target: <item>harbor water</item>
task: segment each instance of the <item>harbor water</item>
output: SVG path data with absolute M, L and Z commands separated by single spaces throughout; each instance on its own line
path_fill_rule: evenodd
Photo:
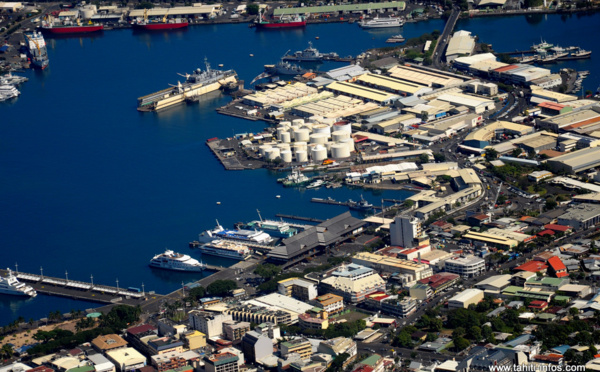
M 18 99 L 0 104 L 0 170 L 4 176 L 0 188 L 0 204 L 4 212 L 0 218 L 0 264 L 13 268 L 17 262 L 19 271 L 39 273 L 42 266 L 44 275 L 64 277 L 67 270 L 69 279 L 88 281 L 91 274 L 97 284 L 131 286 L 166 294 L 203 275 L 174 273 L 148 268 L 148 261 L 166 248 L 188 254 L 211 264 L 228 266 L 235 262 L 199 254 L 186 246 L 202 231 L 214 227 L 216 218 L 224 226 L 257 218 L 256 208 L 266 219 L 280 213 L 325 219 L 346 211 L 345 207 L 309 203 L 312 197 L 360 200 L 360 195 L 377 206 L 382 198 L 405 199 L 410 193 L 399 191 L 375 191 L 341 188 L 312 190 L 285 188 L 275 182 L 280 175 L 265 170 L 226 172 L 205 145 L 206 139 L 260 131 L 266 124 L 219 115 L 214 110 L 231 100 L 227 96 L 210 95 L 197 104 L 179 106 L 160 113 L 140 113 L 136 111 L 136 98 L 165 88 L 183 78 L 177 75 L 202 66 L 205 56 L 213 66 L 235 69 L 246 84 L 262 71 L 264 64 L 276 63 L 285 52 L 305 49 L 310 41 L 322 52 L 336 52 L 341 56 L 356 55 L 370 48 L 386 46 L 385 41 L 399 30 L 364 31 L 355 24 L 329 24 L 309 25 L 303 30 L 260 31 L 239 25 L 198 26 L 174 32 L 138 33 L 129 30 L 107 31 L 95 36 L 47 39 L 50 65 L 47 70 L 24 72 L 31 80 L 20 87 L 22 94 Z M 520 21 L 523 17 L 481 18 L 459 23 L 499 50 L 525 48 L 541 36 L 549 42 L 566 46 L 575 44 L 599 53 L 598 41 L 578 37 L 600 21 L 597 14 L 591 17 L 571 18 L 559 24 L 582 29 L 578 33 L 550 35 L 556 27 L 553 15 L 535 24 Z M 94 307 L 91 303 L 41 295 L 25 301 L 5 296 L 0 297 L 0 326 L 20 317 L 38 319 L 55 310 L 67 311 Z M 408 39 L 443 27 L 443 20 L 406 24 L 400 32 Z M 591 70 L 592 76 L 583 85 L 598 77 L 593 55 L 591 60 L 577 62 L 580 70 Z M 505 32 L 531 36 L 527 42 L 514 38 L 506 39 Z M 495 32 L 488 29 L 489 22 L 495 22 Z M 344 65 L 329 63 L 330 68 Z

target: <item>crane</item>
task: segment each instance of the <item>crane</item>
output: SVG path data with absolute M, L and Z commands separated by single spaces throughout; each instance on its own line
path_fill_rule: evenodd
M 148 9 L 147 7 L 144 11 L 143 16 L 144 22 L 147 23 L 148 21 Z
M 164 23 L 166 23 L 167 19 L 167 15 L 168 15 L 170 9 L 167 9 L 162 21 Z
M 492 204 L 491 209 L 493 209 L 496 204 L 500 194 L 501 189 L 503 182 L 504 181 L 501 181 L 498 188 L 496 196 Z
M 24 34 L 27 39 L 35 45 L 38 51 L 38 55 L 41 55 L 41 52 L 39 44 L 32 38 L 27 34 Z

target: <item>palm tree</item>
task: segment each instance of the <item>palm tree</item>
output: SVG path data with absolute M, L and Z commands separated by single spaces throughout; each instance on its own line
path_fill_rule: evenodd
M 13 349 L 11 345 L 7 344 L 4 344 L 0 350 L 0 353 L 6 357 L 6 358 L 10 358 L 13 354 Z

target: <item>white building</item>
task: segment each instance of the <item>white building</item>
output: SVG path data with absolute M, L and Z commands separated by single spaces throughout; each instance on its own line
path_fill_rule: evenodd
M 394 222 L 390 224 L 390 233 L 391 245 L 404 247 L 405 248 L 410 248 L 415 246 L 414 239 L 422 235 L 421 224 L 417 218 L 406 216 L 399 216 L 395 218 Z
M 481 274 L 485 271 L 485 260 L 481 258 L 476 257 L 472 255 L 462 256 L 450 259 L 444 262 L 444 271 L 457 274 L 463 277 L 467 278 L 471 278 L 477 276 Z
M 468 308 L 472 304 L 476 304 L 484 298 L 484 292 L 479 289 L 469 288 L 457 294 L 448 300 L 448 308 L 451 309 L 464 308 Z
M 133 348 L 124 348 L 106 352 L 107 358 L 113 362 L 117 367 L 120 372 L 133 371 L 141 368 L 146 365 L 146 357 Z
M 218 314 L 200 311 L 198 310 L 194 310 L 189 312 L 189 320 L 190 328 L 201 332 L 205 334 L 207 338 L 218 336 L 223 334 L 223 322 L 232 320 L 232 314 Z
M 462 55 L 463 56 L 465 55 L 470 56 L 474 50 L 475 44 L 475 38 L 471 36 L 471 32 L 461 30 L 454 33 L 448 44 L 446 52 L 446 60 L 449 62 L 454 60 Z

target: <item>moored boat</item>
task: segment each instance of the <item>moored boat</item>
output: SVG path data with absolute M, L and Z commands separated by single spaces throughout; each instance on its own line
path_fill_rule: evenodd
M 235 242 L 223 240 L 216 240 L 205 244 L 198 247 L 202 254 L 212 255 L 224 258 L 239 260 L 244 260 L 248 259 L 251 255 L 250 249 L 246 246 L 242 244 Z
M 139 30 L 164 30 L 184 28 L 188 26 L 188 21 L 184 19 L 178 18 L 167 18 L 168 12 L 160 19 L 149 19 L 148 14 L 148 9 L 146 9 L 142 19 L 137 19 L 131 22 L 132 28 Z
M 7 277 L 0 277 L 0 294 L 36 297 L 37 293 L 32 287 L 23 283 L 19 282 L 17 278 L 10 269 L 7 269 L 8 273 Z
M 265 17 L 263 13 L 259 10 L 258 18 L 255 22 L 256 29 L 266 29 L 285 28 L 289 28 L 302 27 L 306 26 L 306 19 L 302 16 L 297 14 L 289 16 L 283 16 L 278 20 L 269 21 Z
M 91 21 L 86 24 L 82 23 L 79 18 L 74 20 L 68 19 L 62 20 L 55 18 L 51 15 L 48 15 L 44 21 L 43 20 L 40 29 L 44 32 L 50 34 L 69 34 L 86 33 L 95 32 L 103 30 L 104 26 L 101 24 L 91 22 Z
M 404 24 L 404 20 L 398 17 L 394 17 L 380 18 L 378 16 L 374 18 L 369 20 L 364 19 L 359 22 L 359 26 L 365 29 L 378 28 L 385 28 L 402 27 Z
M 27 43 L 28 51 L 32 64 L 37 68 L 43 70 L 49 65 L 49 61 L 46 44 L 45 40 L 43 36 L 40 32 L 35 31 L 33 32 L 25 32 L 24 36 Z
M 193 272 L 201 272 L 206 268 L 206 264 L 192 258 L 188 255 L 177 253 L 171 250 L 166 250 L 164 253 L 155 255 L 148 265 L 152 267 L 176 271 Z
M 256 230 L 260 230 L 265 232 L 274 237 L 283 238 L 288 238 L 296 234 L 298 230 L 285 221 L 266 220 L 262 218 L 259 211 L 257 210 L 259 216 L 259 220 L 255 220 L 247 223 L 238 223 L 236 227 L 243 229 Z

